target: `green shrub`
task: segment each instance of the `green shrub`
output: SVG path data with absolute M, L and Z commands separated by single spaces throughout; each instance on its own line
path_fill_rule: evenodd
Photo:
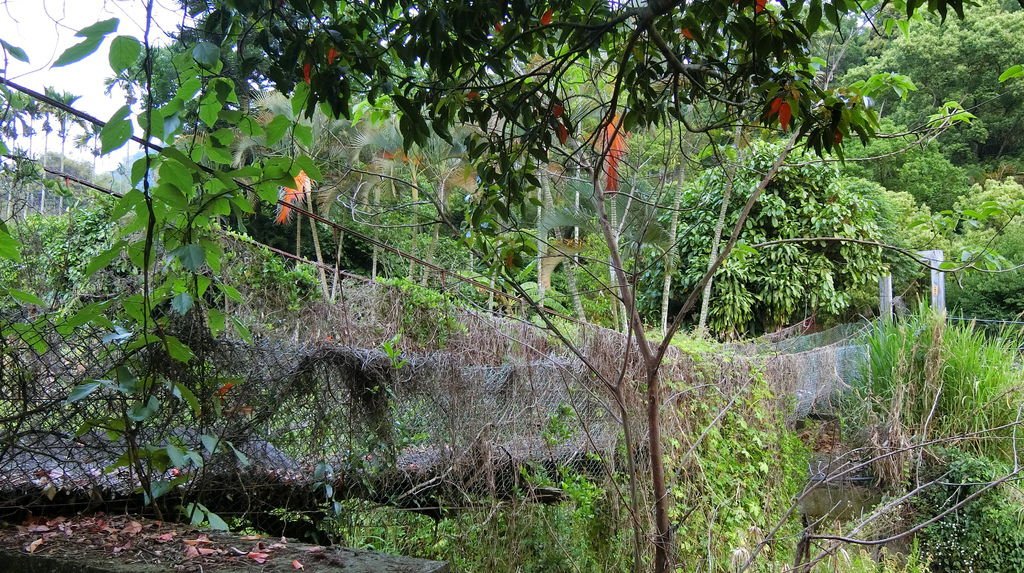
M 915 435 L 920 442 L 930 438 L 950 438 L 963 448 L 1000 459 L 1010 459 L 1012 455 L 1010 434 L 1022 396 L 1019 369 L 1016 365 L 1016 346 L 1004 338 L 991 339 L 968 323 L 947 325 L 944 318 L 922 309 L 906 320 L 889 324 L 877 323 L 866 337 L 870 360 L 855 387 L 855 398 L 849 401 L 847 413 L 855 418 L 854 426 L 866 427 L 874 423 L 901 430 L 904 435 Z
M 930 556 L 933 571 L 947 572 L 999 573 L 1024 570 L 1024 494 L 1012 480 L 991 489 L 924 529 L 920 536 L 922 549 Z M 929 466 L 923 477 L 928 480 L 937 479 L 938 484 L 928 489 L 914 501 L 918 522 L 926 521 L 950 509 L 991 482 L 1006 475 L 1010 469 L 1000 462 L 954 450 L 947 450 L 941 453 L 942 460 Z
M 783 527 L 775 539 L 786 539 L 795 536 L 800 527 L 797 513 L 785 514 L 807 480 L 807 448 L 786 424 L 784 403 L 776 398 L 755 365 L 737 357 L 723 356 L 721 346 L 715 354 L 694 353 L 695 373 L 685 386 L 676 382 L 672 387 L 681 397 L 673 417 L 679 421 L 679 428 L 665 428 L 669 492 L 673 499 L 671 517 L 677 529 L 675 537 L 680 564 L 705 563 L 710 570 L 728 570 L 736 556 L 745 554 L 782 520 Z M 779 543 L 762 552 L 756 561 L 754 571 L 776 571 L 780 563 L 791 563 L 795 544 Z
M 419 346 L 428 346 L 440 349 L 445 348 L 453 334 L 465 331 L 465 326 L 460 322 L 455 305 L 447 295 L 404 278 L 383 279 L 378 278 L 380 284 L 395 288 L 401 292 L 402 315 L 401 320 L 401 332 L 403 339 Z

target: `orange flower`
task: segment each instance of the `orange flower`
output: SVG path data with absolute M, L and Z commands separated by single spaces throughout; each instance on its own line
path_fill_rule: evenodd
M 783 130 L 788 131 L 792 115 L 791 109 L 788 103 L 784 102 L 779 106 L 778 114 L 780 123 Z
M 547 26 L 551 24 L 553 15 L 553 10 L 548 8 L 543 14 L 540 19 L 540 24 L 543 26 Z
M 765 9 L 766 3 L 767 0 L 755 0 L 755 13 L 757 14 L 761 13 Z
M 562 123 L 558 123 L 556 129 L 558 139 L 560 143 L 564 145 L 567 141 L 569 136 L 567 127 Z
M 616 115 L 604 125 L 603 144 L 605 156 L 604 161 L 604 171 L 607 177 L 605 188 L 606 193 L 618 193 L 620 180 L 618 167 L 628 150 L 626 144 L 626 132 L 622 127 L 620 118 Z
M 337 58 L 341 53 L 334 47 L 330 47 L 327 54 L 327 59 L 328 65 L 332 65 Z
M 308 62 L 303 65 L 303 76 L 305 83 L 309 84 L 311 81 L 311 75 L 312 67 L 311 63 Z
M 281 201 L 278 205 L 278 213 L 274 223 L 283 224 L 289 220 L 291 211 L 290 205 L 295 205 L 305 198 L 311 191 L 312 182 L 308 176 L 304 171 L 301 171 L 295 178 L 295 188 L 283 187 L 281 193 Z

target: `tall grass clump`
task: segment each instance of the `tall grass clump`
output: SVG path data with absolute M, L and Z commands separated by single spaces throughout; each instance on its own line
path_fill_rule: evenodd
M 946 324 L 945 318 L 925 308 L 909 317 L 892 323 L 877 323 L 866 336 L 869 359 L 855 387 L 855 398 L 847 406 L 860 427 L 872 429 L 869 439 L 873 445 L 892 454 L 884 460 L 890 467 L 875 467 L 881 481 L 898 482 L 910 453 L 896 453 L 908 447 L 940 441 L 974 453 L 1005 460 L 1012 459 L 1012 438 L 1022 402 L 1021 374 L 1016 345 L 1008 338 L 987 336 L 972 324 Z

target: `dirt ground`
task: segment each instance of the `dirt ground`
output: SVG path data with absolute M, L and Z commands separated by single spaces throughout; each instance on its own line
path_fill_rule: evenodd
M 32 518 L 21 524 L 0 529 L 0 571 L 97 571 L 146 573 L 161 571 L 231 572 L 252 571 L 279 572 L 307 571 L 361 573 L 442 573 L 448 571 L 447 564 L 340 548 L 329 548 L 262 536 L 216 533 L 177 523 L 163 522 L 134 516 L 97 514 L 91 516 L 44 518 Z

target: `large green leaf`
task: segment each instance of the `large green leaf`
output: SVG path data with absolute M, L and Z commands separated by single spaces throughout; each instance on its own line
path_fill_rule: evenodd
M 21 258 L 20 249 L 21 245 L 19 241 L 9 234 L 4 227 L 0 224 L 0 258 L 7 259 L 16 262 L 20 262 Z
M 101 150 L 101 154 L 107 154 L 122 147 L 132 136 L 132 123 L 127 119 L 131 112 L 130 107 L 125 105 L 115 112 L 101 130 L 100 134 Z
M 200 41 L 193 49 L 192 54 L 195 61 L 205 68 L 211 69 L 215 67 L 219 61 L 220 57 L 220 49 L 217 45 L 207 41 Z
M 108 59 L 112 70 L 117 74 L 125 70 L 137 62 L 143 50 L 142 46 L 136 38 L 122 35 L 115 38 L 111 44 Z
M 51 67 L 62 67 L 81 60 L 95 52 L 108 34 L 116 31 L 119 23 L 118 19 L 114 18 L 98 22 L 80 30 L 74 36 L 84 38 L 81 42 L 68 48 L 58 58 Z
M 22 48 L 15 46 L 0 38 L 0 46 L 12 57 L 25 63 L 30 63 L 26 52 Z

